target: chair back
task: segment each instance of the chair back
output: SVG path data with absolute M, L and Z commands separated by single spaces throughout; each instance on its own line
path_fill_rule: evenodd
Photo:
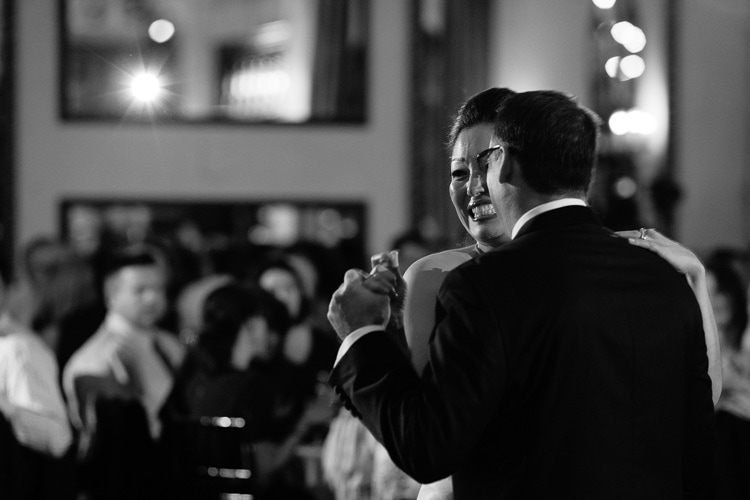
M 206 499 L 215 499 L 252 500 L 254 491 L 254 459 L 251 445 L 246 438 L 245 420 L 239 417 L 217 416 L 185 417 L 172 416 L 164 424 L 162 443 L 169 458 L 170 475 L 183 489 L 181 498 Z

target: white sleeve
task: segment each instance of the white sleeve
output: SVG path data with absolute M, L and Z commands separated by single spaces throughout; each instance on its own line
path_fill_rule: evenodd
M 28 341 L 6 338 L 5 342 L 12 341 L 6 347 L 2 360 L 5 364 L 4 370 L 7 374 L 5 382 L 5 397 L 8 404 L 8 417 L 19 442 L 35 450 L 55 456 L 63 455 L 72 442 L 72 435 L 58 381 L 58 367 L 52 352 L 41 342 Z
M 355 330 L 345 338 L 340 346 L 334 363 L 334 367 L 338 364 L 340 360 L 357 340 L 372 332 L 379 331 L 383 331 L 383 327 L 379 325 L 369 325 L 367 326 L 361 327 Z

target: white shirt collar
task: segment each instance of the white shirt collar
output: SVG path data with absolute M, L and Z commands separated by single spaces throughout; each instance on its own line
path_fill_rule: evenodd
M 126 336 L 138 336 L 138 334 L 153 335 L 155 334 L 155 329 L 144 329 L 133 324 L 120 314 L 113 311 L 109 311 L 105 320 L 105 323 L 108 330 L 119 335 Z
M 563 198 L 560 199 L 544 203 L 537 206 L 528 211 L 521 216 L 516 223 L 512 231 L 511 239 L 515 238 L 522 227 L 533 218 L 543 213 L 556 209 L 568 206 L 587 206 L 584 200 L 577 198 Z

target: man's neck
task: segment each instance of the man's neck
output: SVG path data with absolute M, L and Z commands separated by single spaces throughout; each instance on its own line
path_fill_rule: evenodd
M 580 197 L 570 196 L 563 196 L 561 197 L 550 197 L 545 201 L 535 205 L 521 215 L 515 222 L 511 232 L 511 237 L 512 239 L 516 237 L 522 227 L 528 223 L 533 218 L 542 213 L 567 206 L 581 205 L 585 206 L 586 204 L 584 199 Z
M 574 198 L 583 200 L 584 202 L 586 198 L 584 193 L 573 193 L 575 192 L 551 195 L 544 195 L 533 192 L 525 195 L 519 198 L 519 217 L 525 213 L 533 209 L 538 206 L 551 202 L 564 199 L 572 199 Z

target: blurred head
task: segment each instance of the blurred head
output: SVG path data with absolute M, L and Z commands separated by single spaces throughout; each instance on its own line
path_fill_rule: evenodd
M 209 274 L 190 283 L 181 290 L 176 300 L 176 308 L 180 341 L 187 345 L 195 343 L 203 326 L 203 308 L 205 301 L 209 294 L 218 288 L 227 284 L 235 281 L 234 276 L 227 274 Z
M 305 288 L 302 278 L 296 269 L 282 257 L 270 259 L 261 266 L 257 278 L 258 285 L 263 289 L 271 293 L 274 297 L 285 305 L 293 323 L 298 323 L 305 319 L 309 312 L 309 298 L 305 292 Z
M 232 283 L 219 287 L 209 294 L 205 301 L 203 311 L 203 328 L 198 338 L 198 345 L 211 356 L 219 369 L 246 369 L 253 360 L 272 360 L 280 353 L 279 345 L 289 326 L 288 314 L 285 307 L 269 293 L 257 287 Z
M 117 313 L 135 326 L 143 328 L 153 327 L 162 317 L 167 309 L 166 280 L 165 272 L 162 265 L 152 253 L 145 249 L 138 248 L 124 250 L 112 256 L 105 271 L 104 288 L 105 299 L 108 310 Z
M 30 326 L 38 332 L 53 323 L 57 323 L 73 311 L 91 304 L 97 300 L 97 295 L 94 279 L 93 269 L 67 244 L 53 238 L 39 237 L 27 243 L 22 250 L 17 283 L 15 287 L 16 302 L 24 302 L 29 310 Z
M 730 262 L 718 258 L 709 258 L 705 263 L 707 286 L 709 295 L 716 322 L 721 336 L 722 344 L 733 350 L 739 349 L 742 342 L 742 336 L 748 323 L 747 298 L 746 288 L 740 275 Z
M 399 266 L 402 272 L 406 270 L 413 263 L 423 257 L 431 253 L 432 249 L 429 243 L 422 235 L 420 231 L 416 229 L 412 229 L 401 234 L 396 237 L 391 244 L 390 248 L 399 251 Z
M 568 196 L 584 198 L 589 186 L 596 160 L 600 119 L 591 111 L 577 104 L 573 98 L 557 91 L 530 91 L 513 95 L 503 101 L 498 110 L 494 132 L 493 145 L 500 146 L 489 157 L 488 185 L 495 205 L 499 210 L 510 213 L 530 197 L 540 201 Z
M 455 116 L 449 138 L 449 145 L 451 152 L 450 172 L 451 178 L 449 191 L 457 216 L 470 236 L 486 249 L 496 246 L 505 239 L 505 233 L 490 198 L 486 180 L 486 173 L 479 161 L 486 162 L 486 158 L 479 160 L 478 155 L 487 149 L 491 144 L 498 109 L 501 103 L 515 92 L 504 88 L 490 88 L 472 97 L 463 104 Z

